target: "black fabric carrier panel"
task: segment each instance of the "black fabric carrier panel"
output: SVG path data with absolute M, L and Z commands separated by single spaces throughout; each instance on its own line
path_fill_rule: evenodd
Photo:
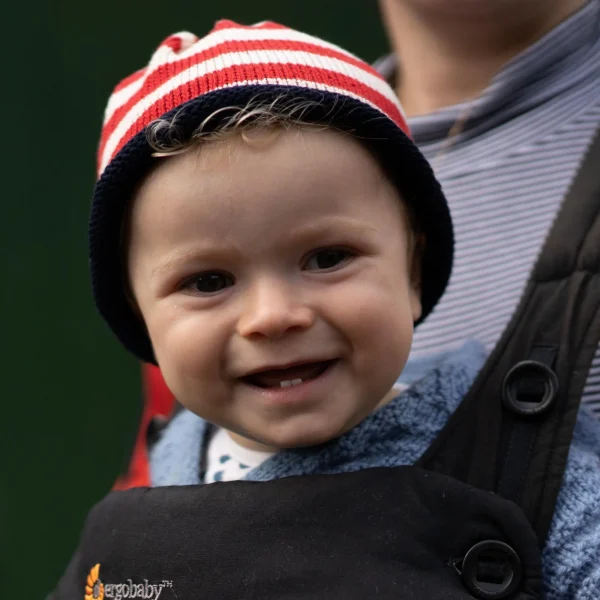
M 560 486 L 586 375 L 600 336 L 600 156 L 600 139 L 597 135 L 552 229 L 512 321 L 457 411 L 416 466 L 372 469 L 341 475 L 292 477 L 263 483 L 241 481 L 208 485 L 136 489 L 112 493 L 95 506 L 88 517 L 77 552 L 51 598 L 55 600 L 97 600 L 101 598 L 138 598 L 171 600 L 214 599 L 420 599 L 496 599 L 531 600 L 541 597 L 541 555 Z
M 496 492 L 518 504 L 524 511 L 543 547 L 552 517 L 588 372 L 600 339 L 600 136 L 599 130 L 569 191 L 533 271 L 515 314 L 473 385 L 439 436 L 419 462 L 422 467 L 447 474 L 482 489 Z

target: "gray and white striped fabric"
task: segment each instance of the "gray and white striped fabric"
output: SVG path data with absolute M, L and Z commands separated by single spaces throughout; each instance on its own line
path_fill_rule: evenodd
M 449 148 L 445 141 L 450 127 L 465 110 L 465 105 L 451 107 L 409 122 L 416 142 L 432 164 L 448 196 L 455 228 L 456 246 L 454 269 L 448 289 L 436 309 L 417 330 L 407 372 L 430 357 L 453 349 L 469 338 L 477 338 L 490 350 L 498 340 L 516 307 L 530 272 L 564 196 L 600 123 L 600 0 L 591 0 L 583 8 L 507 65 L 469 108 L 466 127 Z M 586 383 L 583 400 L 600 418 L 600 345 Z M 385 76 L 392 77 L 395 70 L 395 58 L 387 57 L 376 65 Z

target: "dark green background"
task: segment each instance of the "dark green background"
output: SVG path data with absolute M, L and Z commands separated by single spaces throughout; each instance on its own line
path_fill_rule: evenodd
M 174 1 L 85 1 L 41 2 L 13 2 L 3 19 L 1 146 L 2 186 L 0 253 L 3 280 L 1 307 L 4 335 L 1 362 L 3 368 L 0 491 L 0 599 L 43 599 L 62 572 L 76 544 L 81 523 L 89 507 L 106 493 L 125 461 L 137 424 L 141 398 L 138 364 L 122 350 L 93 309 L 87 271 L 86 222 L 94 177 L 96 145 L 106 98 L 118 80 L 145 65 L 156 45 L 169 34 L 185 29 L 202 36 L 218 18 L 226 17 L 246 24 L 266 19 L 276 20 L 343 45 L 370 61 L 387 50 L 375 0 L 272 0 Z

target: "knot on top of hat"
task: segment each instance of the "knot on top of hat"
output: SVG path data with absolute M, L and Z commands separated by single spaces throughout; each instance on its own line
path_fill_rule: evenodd
M 178 59 L 200 39 L 191 32 L 183 31 L 169 36 L 161 43 L 153 55 L 147 69 L 151 69 L 163 63 Z

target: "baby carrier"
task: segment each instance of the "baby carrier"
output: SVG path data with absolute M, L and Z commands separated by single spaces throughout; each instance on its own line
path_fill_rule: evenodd
M 241 481 L 213 485 L 131 489 L 111 492 L 89 515 L 78 550 L 51 599 L 55 600 L 114 598 L 189 599 L 210 598 L 363 599 L 367 598 L 528 599 L 541 597 L 541 556 L 561 483 L 586 376 L 600 337 L 600 181 L 596 172 L 600 159 L 600 135 L 597 134 L 554 224 L 512 320 L 470 390 L 434 443 L 414 466 L 370 469 L 348 474 L 294 477 L 261 483 Z

